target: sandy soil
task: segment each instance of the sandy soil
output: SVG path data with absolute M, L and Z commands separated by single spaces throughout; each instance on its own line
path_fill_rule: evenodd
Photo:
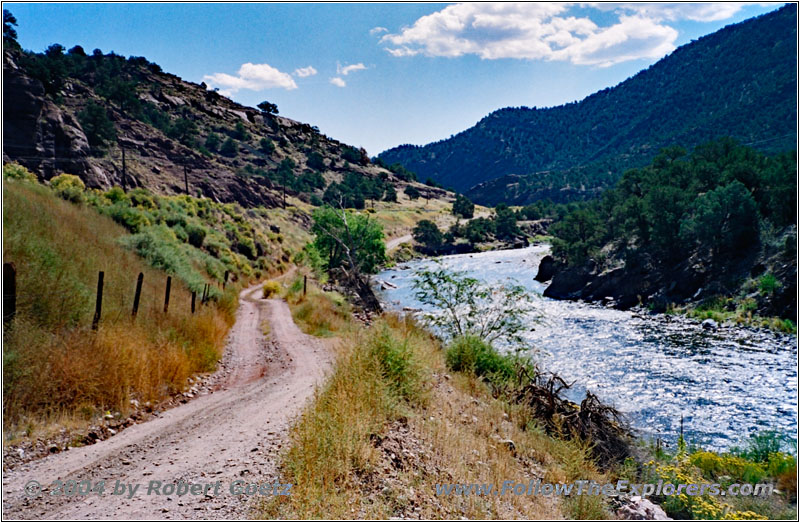
M 272 484 L 276 481 L 278 456 L 287 439 L 289 428 L 322 380 L 332 361 L 332 352 L 324 341 L 304 334 L 295 325 L 285 301 L 260 299 L 261 287 L 253 287 L 242 292 L 236 322 L 229 335 L 226 358 L 230 360 L 216 390 L 161 414 L 158 418 L 129 428 L 114 437 L 90 446 L 77 448 L 23 465 L 3 476 L 3 519 L 215 519 L 245 517 L 260 495 L 235 495 L 230 492 L 231 483 L 240 480 L 247 484 Z M 90 481 L 93 486 L 104 480 L 105 492 L 70 496 L 52 495 L 52 485 L 55 480 Z M 200 494 L 170 495 L 145 492 L 154 480 L 165 484 L 181 482 L 204 485 Z M 133 495 L 113 495 L 116 482 L 141 485 Z M 24 488 L 32 479 L 42 484 L 42 493 L 31 496 Z M 271 327 L 270 336 L 263 336 L 261 324 L 266 319 Z M 281 491 L 270 486 L 264 491 Z

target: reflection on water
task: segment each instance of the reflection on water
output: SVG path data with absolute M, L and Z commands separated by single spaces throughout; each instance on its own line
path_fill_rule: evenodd
M 796 337 L 751 329 L 724 329 L 714 332 L 704 331 L 697 322 L 631 311 L 619 311 L 592 304 L 553 300 L 540 296 L 546 286 L 533 280 L 540 259 L 549 249 L 545 246 L 534 246 L 524 249 L 445 257 L 440 260 L 447 268 L 463 271 L 490 284 L 513 278 L 529 291 L 542 317 L 526 339 L 542 353 L 539 360 L 545 369 L 558 373 L 569 383 L 575 382 L 568 395 L 579 402 L 586 390 L 590 390 L 628 415 L 633 425 L 646 436 L 675 439 L 681 414 L 690 440 L 708 448 L 721 449 L 740 443 L 750 433 L 761 430 L 775 430 L 795 434 L 797 426 L 797 360 Z M 426 260 L 407 263 L 378 275 L 376 280 L 388 281 L 397 286 L 379 292 L 387 308 L 399 310 L 405 307 L 424 308 L 415 298 L 412 287 L 414 271 L 434 263 Z

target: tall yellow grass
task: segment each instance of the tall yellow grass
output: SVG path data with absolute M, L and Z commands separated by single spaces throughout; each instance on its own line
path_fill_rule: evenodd
M 17 272 L 18 308 L 16 320 L 3 331 L 4 385 L 3 420 L 13 428 L 67 415 L 91 417 L 105 410 L 126 411 L 130 400 L 156 401 L 183 387 L 192 373 L 212 370 L 221 353 L 225 334 L 233 322 L 236 305 L 236 289 L 229 287 L 218 304 L 199 306 L 197 314 L 191 315 L 189 290 L 174 277 L 168 314 L 162 313 L 166 277 L 117 242 L 127 231 L 93 210 L 62 201 L 43 186 L 6 179 L 3 189 L 3 234 L 4 262 L 14 262 Z M 97 332 L 91 330 L 97 277 L 100 270 L 105 272 L 102 316 Z M 133 320 L 131 313 L 137 275 L 145 274 L 138 316 Z

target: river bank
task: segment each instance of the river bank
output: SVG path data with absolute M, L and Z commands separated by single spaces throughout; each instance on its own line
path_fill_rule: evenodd
M 750 433 L 768 429 L 791 433 L 796 431 L 797 357 L 796 336 L 727 324 L 715 330 L 704 328 L 700 320 L 666 314 L 653 314 L 642 308 L 624 311 L 588 303 L 554 300 L 541 296 L 546 286 L 533 280 L 540 260 L 547 252 L 547 247 L 541 245 L 522 249 L 443 257 L 440 261 L 448 268 L 465 271 L 472 276 L 492 284 L 511 278 L 524 286 L 534 299 L 540 315 L 533 332 L 526 334 L 526 341 L 537 350 L 536 359 L 547 369 L 557 373 L 574 385 L 567 393 L 571 399 L 580 399 L 588 389 L 624 412 L 644 437 L 675 442 L 682 416 L 688 440 L 707 448 L 724 449 L 737 445 Z M 434 264 L 432 260 L 418 260 L 381 272 L 376 279 L 393 285 L 377 291 L 387 310 L 424 309 L 414 296 L 413 277 L 415 270 Z

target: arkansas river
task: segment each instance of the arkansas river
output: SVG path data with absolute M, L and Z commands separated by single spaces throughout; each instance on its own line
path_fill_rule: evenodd
M 540 259 L 550 250 L 545 244 L 522 249 L 449 256 L 438 259 L 446 268 L 462 271 L 491 285 L 513 279 L 528 291 L 540 315 L 534 331 L 526 335 L 526 340 L 539 351 L 536 358 L 542 368 L 556 373 L 573 385 L 565 395 L 578 403 L 588 389 L 624 413 L 642 436 L 648 439 L 659 438 L 672 442 L 677 438 L 682 414 L 687 440 L 709 449 L 720 450 L 743 444 L 748 435 L 766 429 L 792 435 L 797 431 L 797 336 L 739 327 L 722 327 L 716 331 L 704 330 L 697 321 L 662 314 L 652 315 L 644 310 L 619 311 L 594 304 L 549 299 L 541 295 L 547 285 L 534 280 Z M 388 282 L 398 287 L 377 291 L 386 309 L 400 311 L 405 307 L 425 309 L 414 297 L 413 282 L 415 270 L 434 265 L 433 260 L 417 260 L 381 272 L 374 280 Z

